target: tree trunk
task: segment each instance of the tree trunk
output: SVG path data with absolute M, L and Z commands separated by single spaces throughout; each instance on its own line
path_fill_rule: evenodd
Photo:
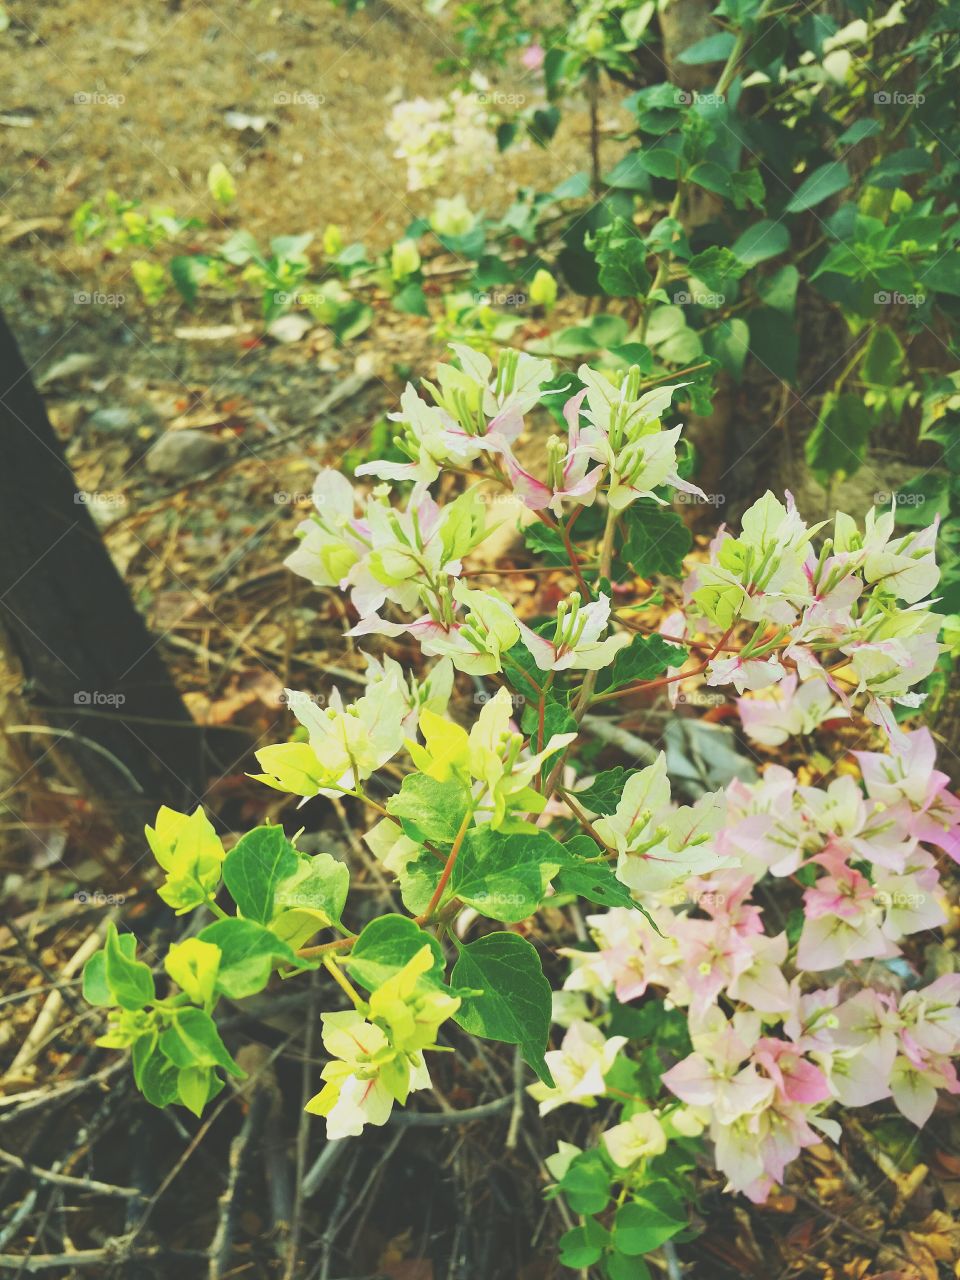
M 8 670 L 7 691 L 32 720 L 58 731 L 43 742 L 55 748 L 55 760 L 89 796 L 114 813 L 118 828 L 130 832 L 160 800 L 184 806 L 201 791 L 201 736 L 157 652 L 156 643 L 134 605 L 85 504 L 14 337 L 0 315 L 0 656 Z

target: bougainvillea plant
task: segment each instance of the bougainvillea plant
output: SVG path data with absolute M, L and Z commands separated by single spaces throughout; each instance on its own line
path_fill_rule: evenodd
M 364 691 L 354 700 L 290 689 L 286 702 L 301 727 L 293 740 L 259 750 L 260 781 L 302 803 L 316 796 L 348 798 L 369 848 L 395 882 L 403 908 L 351 929 L 350 867 L 329 853 L 305 854 L 279 824 L 257 827 L 226 851 L 205 813 L 162 810 L 146 837 L 165 877 L 159 895 L 177 914 L 200 913 L 199 925 L 170 947 L 161 978 L 137 955 L 134 935 L 112 929 L 83 975 L 86 999 L 109 1010 L 104 1046 L 130 1049 L 137 1086 L 157 1106 L 179 1102 L 198 1114 L 239 1068 L 217 1031 L 216 1004 L 260 993 L 274 974 L 323 969 L 323 1088 L 309 1103 L 332 1139 L 355 1136 L 430 1085 L 430 1058 L 450 1046 L 444 1024 L 515 1046 L 538 1078 L 529 1088 L 542 1110 L 604 1103 L 609 1122 L 595 1148 L 562 1143 L 548 1168 L 581 1223 L 562 1241 L 563 1260 L 575 1268 L 601 1262 L 610 1278 L 688 1226 L 684 1198 L 695 1162 L 707 1150 L 733 1190 L 762 1202 L 803 1147 L 838 1136 L 838 1109 L 890 1100 L 912 1123 L 925 1124 L 941 1090 L 960 1091 L 951 1058 L 960 1042 L 960 974 L 918 975 L 900 944 L 944 922 L 939 866 L 960 856 L 960 803 L 949 792 L 927 728 L 905 728 L 939 653 L 934 528 L 898 533 L 891 510 L 808 525 L 790 498 L 767 493 L 687 565 L 691 536 L 670 501 L 708 499 L 688 478 L 675 415 L 684 387 L 642 384 L 640 372 L 590 369 L 556 378 L 549 362 L 507 349 L 497 360 L 459 346 L 421 393 L 409 385 L 401 398 L 392 458 L 357 467 L 358 485 L 334 470 L 322 471 L 288 566 L 318 588 L 348 595 L 357 638 L 388 637 L 425 658 L 406 668 L 386 653 L 368 657 Z M 677 804 L 662 753 L 640 768 L 590 766 L 591 723 L 639 691 L 677 695 L 703 685 L 736 704 L 758 752 L 840 720 L 862 732 L 813 782 L 772 761 L 755 777 Z M 569 575 L 570 591 L 547 618 L 517 607 L 482 544 L 522 509 L 528 548 Z M 571 948 L 565 990 L 552 994 L 529 920 L 544 906 L 586 906 L 586 937 Z

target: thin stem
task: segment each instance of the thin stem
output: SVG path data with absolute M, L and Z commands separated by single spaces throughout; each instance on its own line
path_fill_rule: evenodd
M 323 966 L 349 998 L 356 1009 L 361 1012 L 365 1006 L 365 1002 L 340 969 L 334 958 L 328 955 L 323 959 Z
M 465 813 L 435 890 L 425 911 L 416 918 L 416 923 L 421 926 L 429 921 L 441 899 L 456 863 L 463 841 L 472 819 L 475 805 L 471 804 Z
M 608 505 L 605 527 L 600 552 L 598 578 L 609 580 L 611 575 L 615 532 L 620 513 Z M 579 722 L 590 705 L 598 676 L 598 671 L 588 671 L 585 675 L 574 713 L 575 719 Z

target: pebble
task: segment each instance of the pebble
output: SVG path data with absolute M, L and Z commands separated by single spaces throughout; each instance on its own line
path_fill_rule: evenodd
M 146 469 L 155 477 L 170 479 L 186 479 L 215 465 L 221 460 L 227 449 L 226 442 L 205 432 L 191 429 L 166 431 L 148 451 L 145 457 Z

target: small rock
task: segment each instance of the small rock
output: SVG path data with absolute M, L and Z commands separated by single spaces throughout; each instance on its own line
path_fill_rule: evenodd
M 294 343 L 299 341 L 313 328 L 315 323 L 310 317 L 296 313 L 289 313 L 274 320 L 268 327 L 267 331 L 270 336 L 281 343 Z
M 135 416 L 130 409 L 122 406 L 98 409 L 91 414 L 90 419 L 91 425 L 98 430 L 108 432 L 123 432 L 132 428 L 136 421 Z
M 227 445 L 223 440 L 198 430 L 184 429 L 165 432 L 148 451 L 145 457 L 146 468 L 155 477 L 170 479 L 187 479 L 219 462 L 226 451 Z

